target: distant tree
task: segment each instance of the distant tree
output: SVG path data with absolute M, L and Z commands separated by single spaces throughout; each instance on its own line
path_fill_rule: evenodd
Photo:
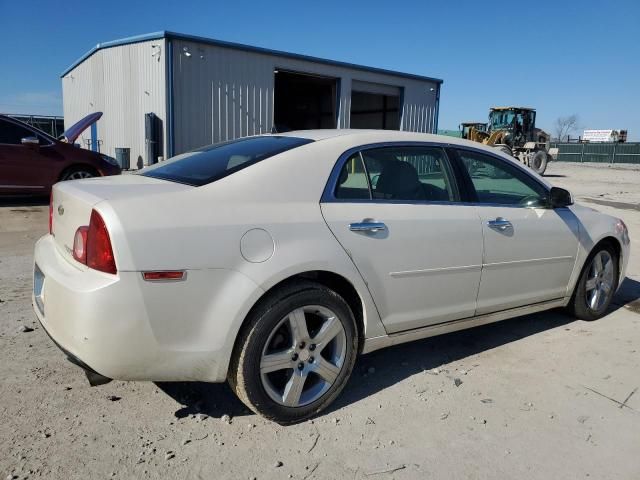
M 569 135 L 577 130 L 579 121 L 578 115 L 574 114 L 569 116 L 556 118 L 557 119 L 554 125 L 554 132 L 559 142 L 568 141 Z

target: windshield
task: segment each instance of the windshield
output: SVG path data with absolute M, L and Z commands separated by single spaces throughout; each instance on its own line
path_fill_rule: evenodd
M 312 140 L 295 137 L 273 136 L 261 136 L 241 139 L 205 147 L 176 156 L 166 162 L 144 169 L 140 174 L 146 176 L 197 186 L 208 184 L 270 157 L 312 142 Z
M 508 129 L 513 127 L 513 123 L 515 115 L 513 111 L 505 110 L 503 111 L 495 111 L 491 112 L 491 122 L 492 130 L 503 129 Z

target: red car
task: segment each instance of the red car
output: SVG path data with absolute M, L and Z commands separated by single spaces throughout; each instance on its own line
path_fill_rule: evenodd
M 81 133 L 102 116 L 102 112 L 97 112 L 87 116 L 65 131 L 60 140 L 56 139 L 34 127 L 5 115 L 0 115 L 0 195 L 18 195 L 49 194 L 52 185 L 60 181 L 120 174 L 121 170 L 115 159 L 103 154 L 75 146 L 74 142 Z

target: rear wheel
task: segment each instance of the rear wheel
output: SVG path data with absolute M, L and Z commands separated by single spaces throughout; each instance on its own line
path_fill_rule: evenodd
M 575 291 L 570 308 L 573 314 L 578 318 L 586 320 L 595 320 L 604 316 L 617 288 L 618 264 L 618 257 L 614 250 L 608 245 L 601 245 L 591 254 L 582 272 Z
M 358 349 L 358 333 L 353 315 L 347 303 L 336 293 L 319 284 L 305 282 L 301 284 L 288 286 L 273 293 L 252 313 L 247 325 L 239 337 L 229 375 L 229 383 L 240 399 L 255 412 L 281 424 L 290 424 L 304 420 L 319 412 L 331 403 L 343 389 L 353 369 Z

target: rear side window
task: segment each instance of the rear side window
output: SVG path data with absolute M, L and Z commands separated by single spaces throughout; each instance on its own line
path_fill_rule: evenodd
M 358 151 L 350 157 L 345 163 L 341 170 L 336 186 L 335 193 L 335 197 L 339 199 L 351 200 L 360 199 L 369 199 L 371 198 L 368 180 L 361 155 Z
M 263 137 L 252 137 L 219 144 L 202 148 L 176 156 L 164 163 L 145 169 L 141 175 L 197 186 L 208 184 L 275 155 L 312 142 L 312 140 L 296 137 L 274 136 L 265 136 Z
M 373 199 L 386 200 L 419 201 L 456 201 L 457 197 L 453 175 L 442 148 L 423 146 L 398 146 L 366 150 L 362 152 L 364 162 L 370 181 Z
M 343 165 L 337 180 L 334 192 L 335 198 L 343 201 L 368 199 L 377 201 L 436 202 L 454 202 L 460 200 L 453 172 L 443 149 L 439 147 L 425 146 L 394 146 L 368 149 L 352 154 Z

